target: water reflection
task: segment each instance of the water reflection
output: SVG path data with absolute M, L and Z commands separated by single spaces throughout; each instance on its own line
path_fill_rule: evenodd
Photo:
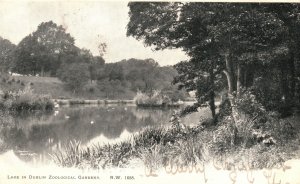
M 51 114 L 25 114 L 12 116 L 7 114 L 1 116 L 0 120 L 1 130 L 0 138 L 12 149 L 22 151 L 27 151 L 31 153 L 35 153 L 39 155 L 48 153 L 52 150 L 75 139 L 79 141 L 83 144 L 90 143 L 91 140 L 98 140 L 97 137 L 104 136 L 107 140 L 119 138 L 124 129 L 130 133 L 136 132 L 144 127 L 149 126 L 161 125 L 167 123 L 173 111 L 172 109 L 143 109 L 132 106 L 72 106 L 70 107 L 61 107 Z M 199 113 L 197 114 L 193 114 L 181 120 L 186 124 L 196 124 L 199 117 Z M 202 114 L 206 114 L 210 112 L 203 111 Z

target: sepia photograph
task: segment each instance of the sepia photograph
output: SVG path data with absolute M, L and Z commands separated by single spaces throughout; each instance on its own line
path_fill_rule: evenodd
M 0 184 L 163 184 L 167 183 L 212 184 L 300 184 L 300 2 L 234 2 L 168 1 L 34 0 L 0 0 Z

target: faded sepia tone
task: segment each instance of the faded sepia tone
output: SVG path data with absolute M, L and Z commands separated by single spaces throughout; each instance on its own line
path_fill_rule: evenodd
M 0 1 L 0 184 L 43 184 L 148 183 L 300 183 L 300 83 L 300 3 L 289 3 L 181 2 L 82 1 L 36 1 L 24 0 L 20 1 Z

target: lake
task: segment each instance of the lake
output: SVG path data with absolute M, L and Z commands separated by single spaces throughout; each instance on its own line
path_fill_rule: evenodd
M 3 141 L 9 145 L 22 160 L 31 160 L 38 157 L 41 160 L 45 160 L 52 151 L 74 140 L 80 141 L 82 145 L 86 145 L 102 143 L 108 143 L 121 140 L 128 137 L 133 133 L 137 132 L 143 128 L 149 126 L 153 126 L 170 125 L 169 120 L 171 116 L 175 109 L 166 108 L 162 109 L 140 108 L 133 105 L 99 105 L 95 106 L 89 105 L 80 105 L 76 106 L 63 106 L 56 109 L 53 113 L 49 114 L 33 113 L 13 116 L 9 115 L 5 117 L 5 121 L 10 123 L 3 127 L 1 133 Z M 181 119 L 181 122 L 187 125 L 194 125 L 198 123 L 200 116 L 206 117 L 210 117 L 210 111 L 206 108 L 197 113 L 191 114 Z

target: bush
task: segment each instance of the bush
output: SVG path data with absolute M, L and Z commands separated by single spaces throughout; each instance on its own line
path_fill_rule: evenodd
M 24 88 L 24 90 L 20 90 L 17 92 L 5 92 L 1 97 L 0 106 L 5 110 L 15 111 L 18 112 L 24 111 L 41 110 L 48 111 L 46 110 L 51 110 L 55 107 L 49 96 L 45 95 L 38 95 L 33 93 L 33 91 L 29 85 Z
M 236 110 L 238 114 L 237 122 L 234 122 L 231 114 L 231 110 L 230 103 L 225 101 L 225 103 L 221 104 L 220 117 L 222 117 L 219 123 L 214 132 L 214 142 L 212 143 L 216 149 L 213 152 L 217 154 L 230 150 L 234 147 L 248 149 L 254 146 L 261 145 L 265 147 L 276 146 L 284 146 L 288 141 L 296 139 L 296 134 L 294 126 L 296 123 L 291 120 L 292 118 L 280 119 L 280 114 L 276 112 L 268 112 L 264 107 L 257 99 L 253 92 L 249 90 L 242 89 L 240 95 L 234 99 L 235 105 Z
M 233 125 L 236 129 L 236 135 L 235 141 L 238 141 L 239 146 L 241 144 L 246 147 L 251 146 L 257 142 L 264 142 L 272 136 L 270 132 L 267 124 L 266 124 L 269 120 L 272 121 L 265 108 L 257 99 L 253 92 L 242 88 L 240 94 L 234 100 L 237 116 L 238 114 L 238 121 Z M 270 144 L 275 143 L 274 141 Z
M 148 106 L 166 106 L 171 104 L 172 103 L 170 98 L 166 95 L 164 95 L 160 92 L 162 91 L 154 90 L 149 94 L 147 94 L 140 91 L 139 90 L 134 98 L 134 100 L 137 105 Z

